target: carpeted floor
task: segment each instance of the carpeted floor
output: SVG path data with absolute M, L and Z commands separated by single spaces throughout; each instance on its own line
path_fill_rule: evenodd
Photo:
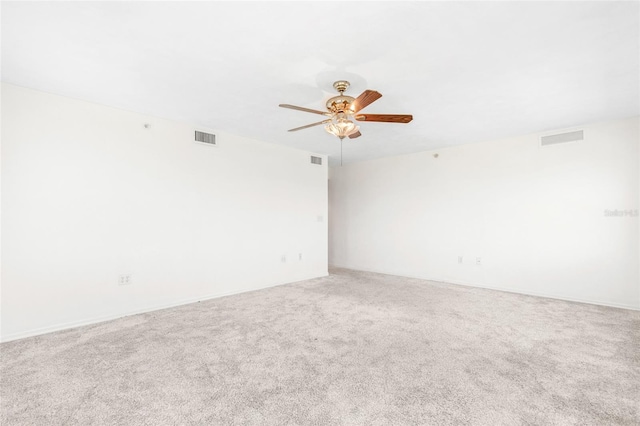
M 326 277 L 169 309 L 0 345 L 1 357 L 1 425 L 498 425 L 640 425 L 640 312 L 588 305 L 383 275 L 338 269 Z

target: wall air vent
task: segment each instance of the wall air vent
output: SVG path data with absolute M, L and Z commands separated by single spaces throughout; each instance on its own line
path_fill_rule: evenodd
M 195 141 L 198 142 L 214 146 L 218 145 L 217 144 L 215 135 L 199 131 L 195 131 Z
M 570 142 L 580 141 L 584 140 L 584 131 L 582 130 L 565 133 L 555 134 L 553 135 L 543 136 L 540 138 L 540 142 L 541 146 L 555 145 L 558 144 Z
M 322 165 L 322 158 L 320 157 L 315 156 L 311 156 L 310 159 L 312 164 Z

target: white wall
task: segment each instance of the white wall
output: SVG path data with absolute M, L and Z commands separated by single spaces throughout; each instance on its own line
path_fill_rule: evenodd
M 638 216 L 605 217 L 604 210 L 637 210 L 639 206 L 639 122 L 638 117 L 584 127 L 586 141 L 539 147 L 539 134 L 353 164 L 330 169 L 330 265 L 387 273 L 623 307 L 640 308 Z M 463 264 L 458 264 L 458 256 L 463 256 Z M 476 257 L 481 258 L 481 266 L 476 265 Z
M 171 305 L 327 275 L 327 167 L 310 164 L 309 153 L 217 132 L 219 147 L 212 147 L 194 143 L 194 126 L 4 84 L 2 88 L 2 340 L 7 340 Z M 132 273 L 133 285 L 117 286 L 117 277 L 124 273 Z

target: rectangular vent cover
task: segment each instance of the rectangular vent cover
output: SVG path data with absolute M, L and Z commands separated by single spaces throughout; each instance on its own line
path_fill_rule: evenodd
M 195 131 L 195 141 L 211 145 L 216 145 L 216 139 L 214 134 L 204 133 L 206 132 Z
M 584 131 L 582 130 L 570 132 L 546 136 L 543 136 L 540 138 L 541 146 L 555 145 L 556 144 L 571 142 L 584 140 Z
M 311 163 L 313 164 L 322 165 L 322 159 L 321 157 L 311 156 Z

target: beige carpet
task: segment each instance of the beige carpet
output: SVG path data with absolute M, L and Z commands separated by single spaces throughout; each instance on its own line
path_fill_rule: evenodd
M 594 306 L 348 270 L 335 270 L 330 277 L 311 280 L 131 317 L 0 345 L 1 355 L 1 425 L 498 425 L 640 425 L 640 312 Z

